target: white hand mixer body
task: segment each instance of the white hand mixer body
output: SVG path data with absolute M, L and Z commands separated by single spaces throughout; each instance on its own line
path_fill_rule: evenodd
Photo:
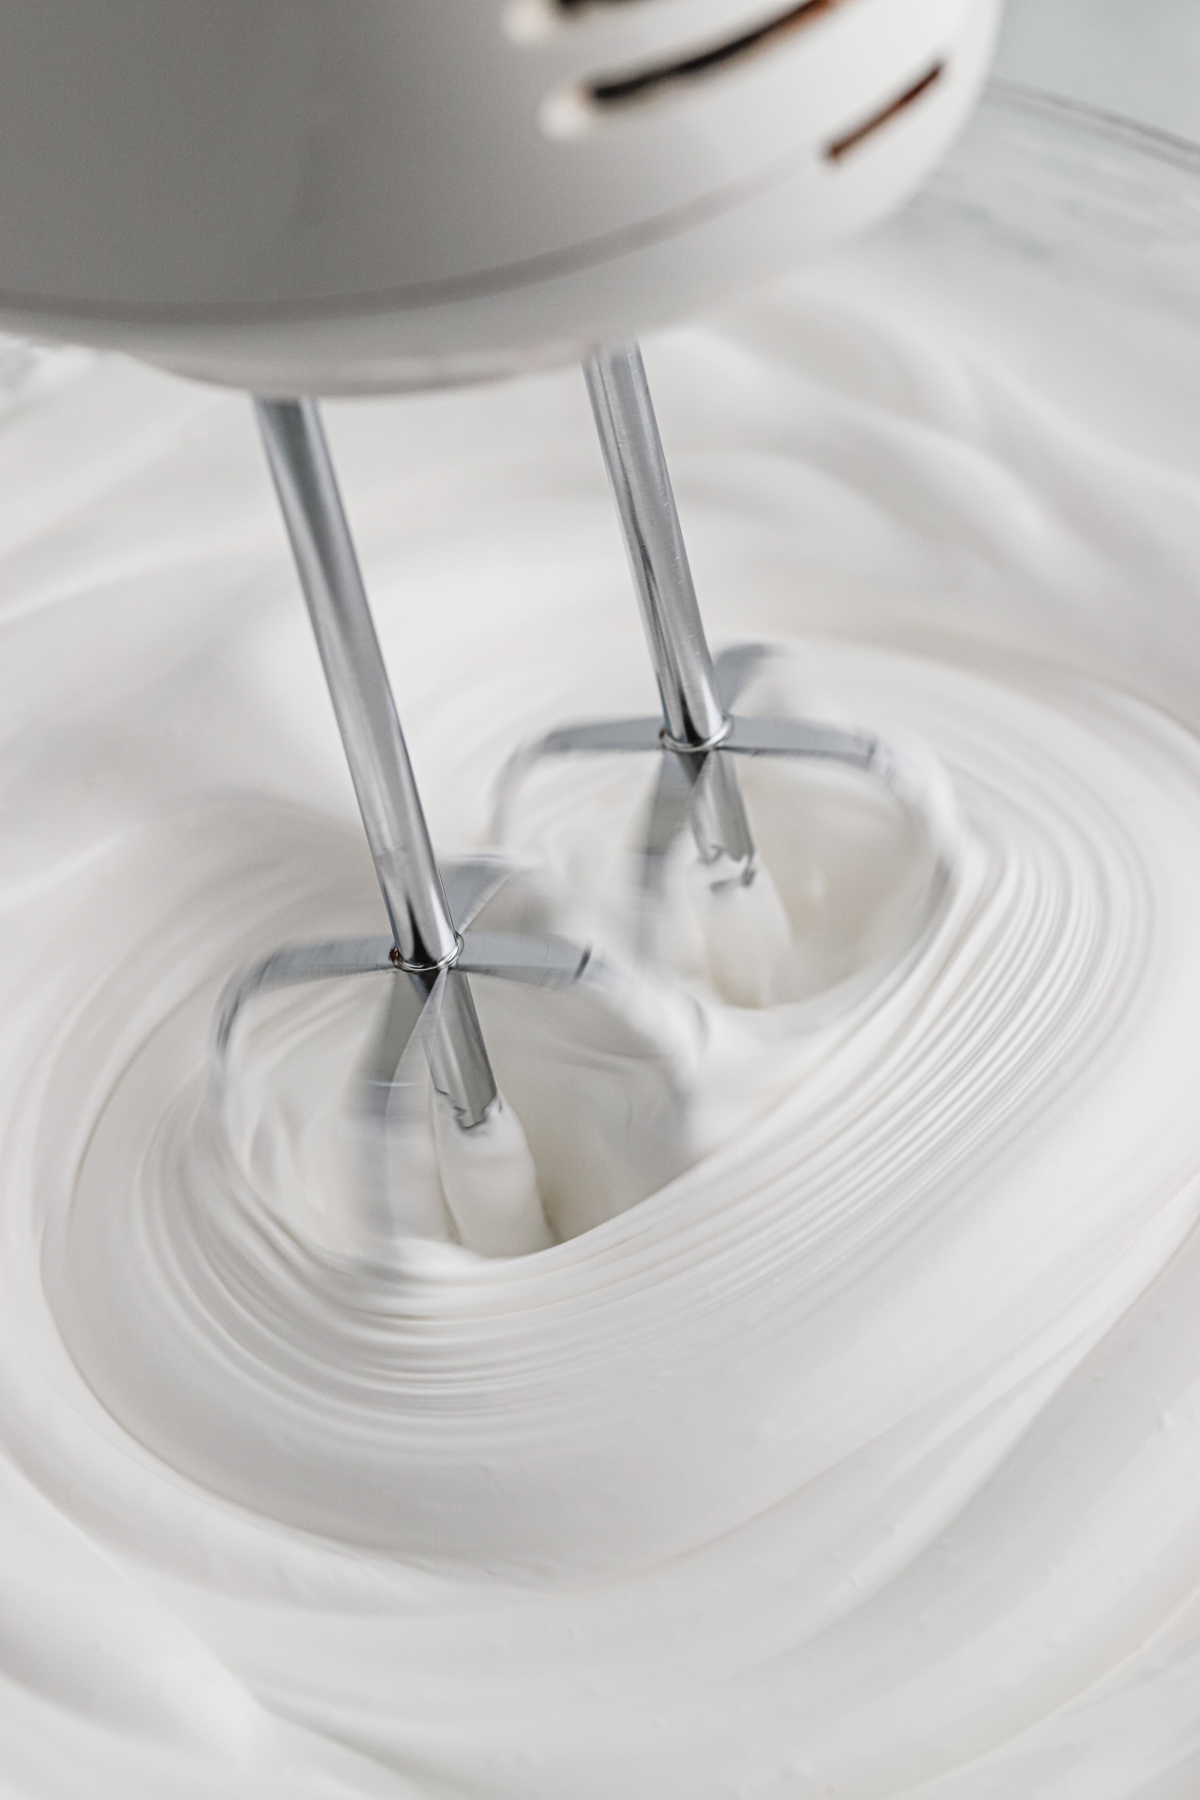
M 896 207 L 919 182 L 965 120 L 986 75 L 1001 0 L 486 0 L 88 0 L 0 0 L 0 314 L 14 330 L 115 347 L 188 373 L 275 397 L 389 390 L 574 359 L 593 345 L 665 323 L 814 256 Z
M 543 742 L 544 752 L 617 749 L 664 751 L 644 862 L 650 871 L 687 821 L 721 883 L 753 881 L 758 863 L 729 753 L 828 756 L 903 786 L 894 761 L 874 739 L 793 721 L 736 721 L 730 714 L 747 659 L 710 659 L 634 334 L 781 273 L 867 226 L 907 198 L 965 121 L 987 73 L 1002 0 L 435 0 L 88 0 L 0 0 L 0 324 L 16 332 L 116 348 L 181 373 L 252 391 L 388 914 L 391 940 L 284 952 L 231 984 L 217 1032 L 227 1046 L 241 1005 L 265 984 L 385 967 L 405 973 L 384 1039 L 393 1071 L 421 1016 L 434 1086 L 462 1131 L 496 1133 L 501 1107 L 466 976 L 473 970 L 525 982 L 612 982 L 597 960 L 558 940 L 479 939 L 462 929 L 495 873 L 462 878 L 457 919 L 439 873 L 312 395 L 381 393 L 503 374 L 555 361 L 583 360 L 662 699 L 662 720 L 566 729 Z M 532 1212 L 497 1247 L 533 1248 L 546 1239 Z

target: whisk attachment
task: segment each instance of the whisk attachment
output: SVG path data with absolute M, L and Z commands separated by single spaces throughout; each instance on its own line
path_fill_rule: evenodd
M 748 643 L 710 654 L 642 358 L 636 344 L 601 345 L 583 367 L 629 563 L 661 703 L 660 717 L 586 722 L 560 727 L 518 750 L 503 770 L 497 788 L 493 834 L 502 841 L 514 790 L 542 758 L 576 754 L 657 753 L 662 759 L 640 842 L 641 949 L 650 952 L 668 855 L 681 833 L 690 828 L 713 889 L 751 885 L 760 869 L 733 757 L 778 756 L 837 764 L 882 781 L 905 805 L 921 813 L 934 838 L 944 834 L 939 801 L 921 768 L 873 734 L 801 718 L 737 716 L 734 709 L 748 683 L 772 653 L 768 645 Z
M 398 966 L 393 943 L 386 935 L 283 946 L 233 975 L 221 993 L 214 1018 L 213 1065 L 217 1091 L 229 1093 L 242 1031 L 251 1003 L 272 991 L 355 976 L 384 975 L 392 978 L 385 1018 L 360 1073 L 358 1096 L 363 1112 L 383 1127 L 398 1095 L 399 1074 L 411 1044 L 421 1042 L 434 1090 L 451 1106 L 465 1079 L 454 1059 L 465 1036 L 479 1028 L 468 981 L 470 975 L 488 976 L 533 987 L 566 987 L 583 980 L 592 960 L 591 951 L 565 939 L 470 931 L 472 919 L 512 869 L 499 859 L 485 856 L 450 866 L 445 887 L 453 905 L 458 948 L 455 960 L 438 972 L 414 974 Z M 495 1102 L 470 1130 L 487 1132 L 500 1110 Z M 594 969 L 592 983 L 604 978 Z
M 226 1067 L 238 1026 L 246 1006 L 260 994 L 325 980 L 384 973 L 395 979 L 394 997 L 377 1055 L 377 1077 L 388 1064 L 394 1072 L 440 985 L 437 1009 L 445 1016 L 446 1000 L 473 973 L 539 987 L 568 986 L 582 977 L 593 955 L 590 950 L 562 937 L 471 932 L 469 923 L 512 870 L 500 857 L 481 857 L 449 866 L 445 887 L 457 903 L 458 949 L 455 960 L 428 980 L 426 971 L 417 979 L 396 962 L 393 940 L 383 935 L 282 946 L 230 977 L 219 999 L 214 1021 L 214 1048 L 219 1069 Z
M 387 951 L 389 966 L 404 971 L 427 1001 L 444 969 L 459 972 L 430 1040 L 433 1076 L 464 1130 L 481 1125 L 498 1102 L 497 1088 L 462 962 L 463 949 L 445 893 L 316 404 L 310 400 L 256 400 L 257 415 L 392 932 Z
M 659 693 L 662 714 L 653 745 L 673 754 L 683 764 L 668 782 L 660 810 L 669 815 L 679 811 L 685 785 L 696 799 L 708 756 L 727 739 L 730 724 L 717 686 L 641 353 L 636 344 L 603 345 L 584 363 L 584 374 L 628 558 Z M 755 849 L 736 776 L 730 773 L 707 783 L 698 845 L 705 861 L 723 864 L 722 879 L 754 880 Z M 690 801 L 685 809 L 699 822 L 701 814 Z
M 387 913 L 391 935 L 283 946 L 232 976 L 219 999 L 214 1023 L 213 1074 L 219 1105 L 243 1150 L 246 1116 L 234 1075 L 250 1003 L 273 990 L 347 977 L 383 974 L 393 982 L 385 1015 L 354 1088 L 356 1113 L 382 1127 L 408 1124 L 408 1144 L 428 1160 L 428 1130 L 421 1140 L 420 1114 L 433 1126 L 435 1169 L 407 1168 L 397 1195 L 386 1175 L 392 1130 L 369 1133 L 368 1155 L 384 1179 L 369 1176 L 367 1200 L 393 1238 L 397 1219 L 433 1218 L 444 1201 L 461 1242 L 489 1254 L 518 1254 L 551 1241 L 534 1166 L 520 1121 L 502 1103 L 472 995 L 471 976 L 485 976 L 530 987 L 575 987 L 642 1045 L 657 1071 L 661 1096 L 647 1114 L 662 1178 L 669 1178 L 689 1155 L 688 1100 L 698 1041 L 695 1021 L 681 998 L 651 995 L 642 976 L 561 937 L 475 931 L 473 921 L 513 868 L 501 858 L 481 856 L 456 864 L 443 875 L 438 866 L 315 402 L 258 401 L 256 411 Z M 420 1051 L 434 1090 L 430 1112 L 412 1061 Z
M 384 976 L 391 987 L 381 1023 L 343 1099 L 344 1114 L 368 1127 L 354 1139 L 359 1167 L 343 1200 L 356 1220 L 355 1239 L 377 1247 L 406 1238 L 446 1236 L 445 1219 L 465 1246 L 488 1255 L 522 1255 L 553 1242 L 546 1202 L 522 1124 L 509 1107 L 496 1103 L 478 1125 L 465 1131 L 452 1121 L 444 1059 L 453 1043 L 453 1009 L 475 975 L 531 988 L 573 990 L 597 1018 L 607 1018 L 646 1061 L 636 1094 L 601 1104 L 602 1119 L 584 1122 L 577 1149 L 590 1174 L 583 1184 L 603 1208 L 628 1187 L 633 1170 L 646 1180 L 622 1205 L 674 1177 L 698 1155 L 692 1099 L 704 1041 L 703 1021 L 682 993 L 657 987 L 629 965 L 561 938 L 472 930 L 475 914 L 514 868 L 498 857 L 478 857 L 447 867 L 445 883 L 461 945 L 457 961 L 439 971 L 427 988 L 397 966 L 390 938 L 381 935 L 284 946 L 239 971 L 226 983 L 214 1012 L 212 1094 L 237 1162 L 247 1171 L 258 1162 L 255 1144 L 261 1117 L 252 1063 L 244 1061 L 257 1001 L 277 991 L 351 977 Z M 428 1067 L 433 1096 L 419 1071 L 422 1062 Z

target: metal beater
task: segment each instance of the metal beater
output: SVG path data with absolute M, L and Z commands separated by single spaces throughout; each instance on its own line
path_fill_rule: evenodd
M 641 353 L 636 343 L 600 346 L 584 365 L 584 373 L 637 596 L 661 705 L 661 717 L 592 722 L 559 727 L 516 753 L 501 776 L 495 815 L 496 835 L 501 835 L 514 790 L 535 763 L 545 757 L 577 753 L 658 752 L 662 760 L 640 847 L 642 902 L 639 914 L 640 948 L 651 956 L 666 856 L 689 824 L 712 886 L 752 885 L 758 871 L 757 855 L 732 756 L 783 756 L 837 763 L 879 779 L 908 804 L 915 798 L 901 760 L 874 735 L 798 718 L 738 718 L 732 711 L 750 678 L 771 653 L 765 645 L 738 645 L 713 658 L 709 650 Z
M 388 917 L 390 936 L 283 948 L 242 972 L 228 984 L 219 1007 L 216 1034 L 217 1055 L 223 1058 L 245 1004 L 264 990 L 326 978 L 380 972 L 408 977 L 393 997 L 378 1053 L 386 1062 L 374 1071 L 374 1080 L 388 1082 L 420 1025 L 435 1089 L 449 1102 L 459 1128 L 467 1132 L 485 1123 L 498 1104 L 498 1092 L 468 980 L 472 972 L 539 986 L 576 982 L 588 967 L 589 952 L 562 939 L 472 933 L 469 924 L 508 872 L 495 858 L 478 858 L 459 865 L 442 881 L 317 407 L 313 400 L 258 401 L 256 412 Z

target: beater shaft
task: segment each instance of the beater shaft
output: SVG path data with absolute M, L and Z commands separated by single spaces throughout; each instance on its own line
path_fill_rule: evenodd
M 600 346 L 584 364 L 584 372 L 638 598 L 662 705 L 664 749 L 699 759 L 725 739 L 730 729 L 719 695 L 640 349 L 634 344 L 609 344 Z M 731 765 L 710 771 L 704 785 L 701 853 L 708 862 L 725 855 L 740 867 L 744 879 L 752 876 L 755 851 L 735 771 Z
M 257 399 L 256 411 L 400 962 L 423 994 L 430 994 L 440 972 L 456 963 L 461 944 L 449 909 L 316 404 L 312 400 L 274 401 Z M 467 1128 L 483 1121 L 498 1095 L 466 975 L 445 981 L 431 1063 L 434 1082 L 448 1097 L 461 1124 Z

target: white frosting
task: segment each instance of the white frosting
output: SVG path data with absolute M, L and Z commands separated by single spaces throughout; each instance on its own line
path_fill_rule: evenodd
M 5 771 L 0 1378 L 0 1778 L 35 1796 L 543 1796 L 1172 1797 L 1195 1791 L 1200 1469 L 1200 1107 L 1200 749 L 1196 741 L 1200 480 L 1178 464 L 1194 368 L 1141 401 L 1161 349 L 1110 317 L 1130 361 L 1104 385 L 1076 334 L 1021 340 L 1018 287 L 956 310 L 920 257 L 887 242 L 727 323 L 655 345 L 651 365 L 713 635 L 791 644 L 745 703 L 850 718 L 935 756 L 957 795 L 953 872 L 931 898 L 929 842 L 862 777 L 752 765 L 744 787 L 796 941 L 766 1010 L 733 1010 L 715 992 L 702 893 L 680 867 L 667 921 L 677 969 L 642 1017 L 477 983 L 488 1040 L 533 1150 L 556 1245 L 514 1260 L 470 1255 L 427 1183 L 414 1244 L 372 1214 L 337 1099 L 380 995 L 370 982 L 285 998 L 250 1030 L 232 1137 L 205 1085 L 214 997 L 233 967 L 285 940 L 380 929 L 373 879 L 246 405 L 107 360 L 52 358 L 15 395 L 0 429 Z M 491 778 L 522 736 L 573 717 L 647 712 L 650 683 L 578 376 L 329 413 L 373 596 L 439 846 L 450 852 L 480 840 Z M 512 841 L 539 864 L 496 908 L 624 949 L 625 854 L 651 771 L 605 760 L 542 767 L 521 793 Z M 672 1116 L 674 1178 L 650 1178 L 656 1108 Z

